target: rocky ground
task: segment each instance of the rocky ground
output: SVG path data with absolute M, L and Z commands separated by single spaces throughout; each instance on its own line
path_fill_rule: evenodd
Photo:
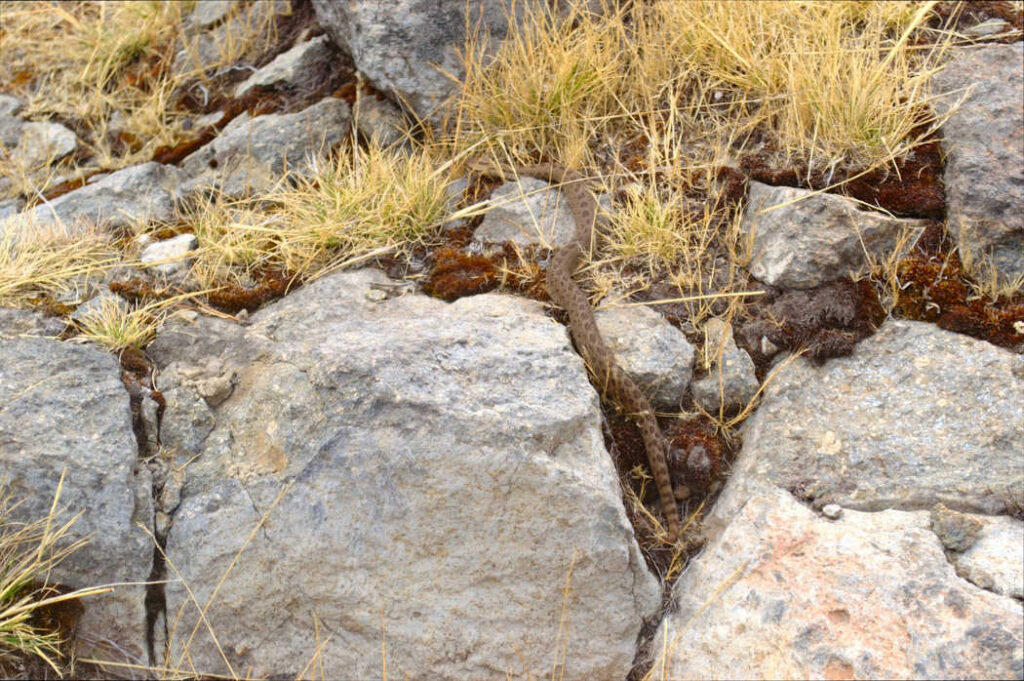
M 623 365 L 666 413 L 688 404 L 705 417 L 663 419 L 689 528 L 681 551 L 658 543 L 652 500 L 630 472 L 644 457 L 628 424 L 601 402 L 565 330 L 532 290 L 499 289 L 492 249 L 556 246 L 572 237 L 572 219 L 555 190 L 533 179 L 496 186 L 486 218 L 452 225 L 445 242 L 402 263 L 384 257 L 295 286 L 271 276 L 174 317 L 144 349 L 113 354 L 92 344 L 71 343 L 59 310 L 0 308 L 0 465 L 23 518 L 45 516 L 64 468 L 62 502 L 91 541 L 51 575 L 66 587 L 116 584 L 114 592 L 84 600 L 76 640 L 78 658 L 158 668 L 82 667 L 128 677 L 170 673 L 337 678 L 495 678 L 650 679 L 787 677 L 1024 678 L 1024 298 L 987 299 L 963 284 L 963 253 L 985 254 L 1003 283 L 1024 275 L 1024 44 L 993 16 L 975 17 L 978 44 L 960 48 L 936 79 L 939 109 L 972 88 L 916 162 L 916 191 L 902 175 L 832 194 L 754 164 L 732 170 L 751 249 L 749 315 L 688 327 L 671 304 L 600 310 L 598 323 Z M 41 200 L 18 196 L 0 204 L 5 239 L 57 222 L 72 230 L 93 222 L 115 232 L 141 223 L 172 223 L 183 199 L 214 186 L 227 198 L 268 190 L 287 169 L 301 175 L 350 133 L 393 137 L 402 110 L 383 97 L 355 97 L 354 72 L 425 118 L 451 85 L 425 63 L 461 39 L 461 20 L 428 30 L 412 1 L 403 13 L 382 13 L 378 3 L 346 4 L 297 2 L 275 56 L 220 83 L 229 96 L 208 98 L 194 140 L 144 163 L 63 186 Z M 139 239 L 137 260 L 90 284 L 92 300 L 139 301 L 143 286 L 185 285 L 195 234 L 179 227 Z M 15 97 L 0 95 L 0 132 L 9 154 L 73 154 L 76 133 L 59 124 L 24 120 Z M 908 290 L 899 308 L 887 310 L 870 283 L 848 275 L 896 252 Z M 231 18 L 229 3 L 202 3 L 193 20 L 210 45 Z M 451 211 L 484 186 L 468 177 L 450 187 Z M 707 414 L 746 419 L 731 439 L 708 426 Z M 543 216 L 542 237 L 531 230 L 534 216 Z

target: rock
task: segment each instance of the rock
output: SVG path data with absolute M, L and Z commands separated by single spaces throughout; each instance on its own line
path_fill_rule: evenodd
M 15 116 L 11 115 L 0 114 L 0 143 L 9 153 L 16 148 L 20 142 L 22 130 L 26 124 L 24 120 Z
M 12 154 L 12 158 L 24 168 L 34 168 L 50 165 L 74 152 L 77 147 L 77 138 L 73 132 L 61 124 L 52 122 L 26 122 L 20 128 L 20 138 L 16 149 Z
M 600 331 L 619 365 L 650 399 L 655 408 L 678 411 L 681 398 L 691 379 L 695 350 L 683 334 L 655 311 L 644 306 L 630 308 L 614 307 L 596 312 L 595 317 Z
M 198 3 L 192 13 L 191 18 L 197 27 L 205 30 L 213 27 L 220 23 L 230 15 L 233 3 L 228 0 L 206 0 Z
M 1024 628 L 1019 602 L 978 589 L 958 577 L 929 526 L 928 512 L 887 510 L 871 514 L 846 509 L 841 520 L 824 520 L 783 491 L 761 489 L 738 505 L 736 515 L 682 574 L 673 591 L 679 608 L 664 620 L 654 639 L 661 650 L 655 663 L 656 678 L 1019 678 L 1024 670 L 1022 651 Z
M 832 520 L 837 520 L 841 518 L 843 509 L 837 504 L 826 504 L 821 510 L 823 516 Z
M 0 339 L 11 339 L 25 336 L 38 337 L 56 337 L 63 331 L 65 324 L 59 318 L 45 316 L 37 311 L 0 307 Z
M 18 98 L 11 95 L 0 93 L 0 117 L 5 116 L 15 116 L 23 109 L 24 105 L 23 101 Z
M 888 321 L 873 336 L 857 345 L 851 356 L 831 360 L 819 366 L 801 357 L 780 370 L 764 391 L 760 409 L 743 424 L 744 447 L 732 467 L 734 478 L 757 480 L 783 488 L 818 507 L 835 502 L 847 509 L 874 511 L 887 508 L 920 509 L 942 503 L 954 510 L 995 515 L 1010 512 L 1024 489 L 1024 472 L 1018 462 L 1024 443 L 1024 357 L 980 341 L 918 322 Z M 711 516 L 724 519 L 732 517 L 749 495 L 739 483 L 721 496 Z
M 419 118 L 437 123 L 440 119 L 439 105 L 454 92 L 455 82 L 464 76 L 458 53 L 464 46 L 467 26 L 499 39 L 506 34 L 508 3 L 504 0 L 489 0 L 468 5 L 462 0 L 440 0 L 426 4 L 417 0 L 366 0 L 356 3 L 340 3 L 329 0 L 314 0 L 313 4 L 319 24 L 324 27 L 333 42 L 352 57 L 358 71 L 366 76 L 375 87 L 409 105 Z
M 380 146 L 389 147 L 395 145 L 402 141 L 408 127 L 408 123 L 401 111 L 389 101 L 372 96 L 362 96 L 357 99 L 353 116 L 358 132 L 368 140 L 375 140 Z
M 349 107 L 343 100 L 329 97 L 302 111 L 292 114 L 273 114 L 256 117 L 238 116 L 225 127 L 218 137 L 183 160 L 182 169 L 193 178 L 182 191 L 197 189 L 205 185 L 216 185 L 228 196 L 234 197 L 271 188 L 287 170 L 304 173 L 308 157 L 323 157 L 349 133 L 350 120 Z
M 874 257 L 885 258 L 891 253 L 898 239 L 905 230 L 920 232 L 927 221 L 892 218 L 880 212 L 865 210 L 861 204 L 840 196 L 787 187 L 774 187 L 753 181 L 749 183 L 748 199 L 741 230 L 749 236 L 753 232 L 751 275 L 769 285 L 792 289 L 812 288 L 843 278 L 867 265 L 865 250 Z M 775 206 L 789 203 L 785 207 L 768 210 Z
M 1012 26 L 1004 20 L 999 18 L 990 18 L 990 19 L 965 29 L 961 32 L 966 36 L 970 38 L 981 39 L 1007 32 L 1012 30 Z
M 241 97 L 255 87 L 278 88 L 285 86 L 296 90 L 312 89 L 330 77 L 331 70 L 336 64 L 338 57 L 328 37 L 324 35 L 298 44 L 278 56 L 268 64 L 255 72 L 246 80 L 238 85 L 235 90 L 235 97 Z
M 950 551 L 961 552 L 970 548 L 974 543 L 983 525 L 982 521 L 976 516 L 951 510 L 943 504 L 939 503 L 931 511 L 931 528 L 945 548 Z
M 710 370 L 707 376 L 692 383 L 692 390 L 695 401 L 708 412 L 717 413 L 723 408 L 745 407 L 755 396 L 759 387 L 755 366 L 750 356 L 735 344 L 731 325 L 713 317 L 705 325 L 705 352 Z
M 186 258 L 186 254 L 196 249 L 198 245 L 198 240 L 194 234 L 186 233 L 164 240 L 152 243 L 144 247 L 139 256 L 140 261 L 147 267 L 165 276 L 173 276 L 183 274 L 190 265 L 190 261 Z
M 498 244 L 510 241 L 520 246 L 543 245 L 556 248 L 570 242 L 575 236 L 575 222 L 569 206 L 563 195 L 548 183 L 536 178 L 524 177 L 514 182 L 507 182 L 494 189 L 489 200 L 490 209 L 474 233 L 473 243 L 479 246 L 485 244 Z
M 172 220 L 175 210 L 175 191 L 185 176 L 177 167 L 149 162 L 117 171 L 97 182 L 60 196 L 21 214 L 30 225 L 62 223 L 70 230 L 85 229 L 84 223 L 95 222 L 110 229 L 142 223 Z M 14 218 L 9 218 L 6 225 L 0 225 L 0 229 L 6 228 Z
M 449 304 L 415 293 L 372 302 L 364 296 L 371 284 L 388 281 L 381 273 L 367 270 L 327 276 L 256 312 L 236 345 L 221 334 L 221 370 L 238 366 L 235 390 L 215 411 L 216 425 L 192 464 L 168 538 L 167 553 L 201 604 L 219 589 L 206 616 L 231 666 L 255 676 L 298 676 L 321 642 L 325 677 L 369 678 L 381 674 L 381 637 L 387 641 L 387 670 L 404 678 L 485 678 L 508 673 L 534 675 L 551 668 L 552 641 L 564 641 L 571 654 L 566 666 L 572 678 L 624 678 L 631 667 L 640 626 L 659 609 L 658 581 L 647 571 L 623 509 L 618 481 L 603 442 L 598 398 L 562 327 L 549 320 L 538 303 L 500 295 L 477 295 Z M 159 348 L 162 385 L 189 365 L 208 366 L 198 342 L 181 344 L 185 352 L 176 357 L 173 340 Z M 194 667 L 211 673 L 227 668 L 203 625 L 188 649 Z M 181 582 L 167 585 L 168 613 L 184 612 L 177 631 L 191 633 L 197 616 Z M 172 644 L 171 664 L 184 653 L 181 638 Z M 559 628 L 564 615 L 587 626 Z M 218 587 L 229 561 L 241 554 L 226 580 Z M 168 398 L 168 418 L 180 408 Z M 318 640 L 309 633 L 315 629 L 331 635 Z
M 959 575 L 978 586 L 993 592 L 1020 600 L 1024 598 L 1024 523 L 1016 519 L 1003 516 L 974 516 L 981 522 L 981 528 L 975 542 L 962 553 L 951 557 Z
M 10 492 L 25 502 L 14 511 L 13 521 L 27 521 L 46 517 L 63 469 L 67 472 L 59 503 L 66 511 L 60 516 L 62 523 L 76 513 L 82 514 L 68 535 L 68 542 L 92 534 L 88 544 L 65 560 L 50 576 L 57 582 L 74 588 L 117 584 L 113 593 L 84 599 L 85 612 L 79 626 L 78 655 L 147 664 L 145 587 L 123 585 L 146 582 L 151 572 L 154 546 L 142 527 L 152 529 L 153 515 L 148 470 L 138 464 L 128 396 L 120 380 L 117 358 L 95 348 L 40 338 L 0 339 L 0 469 L 8 479 Z
M 990 258 L 1000 280 L 1007 283 L 1024 274 L 1024 213 L 1019 209 L 1024 203 L 1024 94 L 1024 43 L 1018 42 L 1010 45 L 990 45 L 962 49 L 933 80 L 938 91 L 946 95 L 935 99 L 936 112 L 942 117 L 970 88 L 968 100 L 942 125 L 943 147 L 947 156 L 944 179 L 946 187 L 949 231 L 958 239 L 960 256 L 969 267 Z
M 24 200 L 20 198 L 12 198 L 14 199 L 0 200 L 0 224 L 7 218 L 15 215 L 21 211 L 24 206 Z

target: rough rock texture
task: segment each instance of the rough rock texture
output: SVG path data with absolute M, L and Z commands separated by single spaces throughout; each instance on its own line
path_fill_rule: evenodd
M 186 255 L 198 247 L 198 241 L 195 235 L 187 233 L 163 240 L 154 242 L 144 246 L 139 256 L 140 262 L 148 268 L 161 274 L 167 276 L 183 273 L 189 265 Z
M 38 312 L 28 310 L 0 307 L 0 338 L 14 338 L 24 336 L 38 337 L 43 336 L 56 337 L 64 328 L 65 324 L 59 318 L 46 316 Z
M 405 130 L 409 127 L 408 122 L 402 114 L 401 110 L 389 101 L 372 96 L 362 96 L 357 99 L 354 109 L 353 117 L 358 132 L 367 140 L 376 139 L 379 144 L 386 147 L 396 144 L 401 141 Z
M 148 470 L 137 467 L 137 447 L 132 428 L 128 394 L 121 383 L 117 358 L 98 349 L 41 338 L 0 339 L 0 469 L 16 499 L 26 499 L 15 511 L 14 520 L 28 521 L 46 517 L 63 470 L 68 470 L 61 495 L 62 521 L 82 512 L 70 535 L 71 541 L 93 533 L 89 544 L 69 557 L 52 575 L 56 581 L 75 588 L 127 582 L 146 582 L 152 566 L 153 544 L 138 524 L 151 529 L 153 518 Z M 87 599 L 80 630 L 89 634 L 79 642 L 79 655 L 97 654 L 107 659 L 146 663 L 145 587 L 119 585 L 113 593 Z
M 975 543 L 960 554 L 956 554 L 951 557 L 959 575 L 980 587 L 1020 600 L 1024 599 L 1024 523 L 1016 519 L 1004 516 L 980 517 L 982 525 Z
M 222 130 L 218 137 L 183 160 L 182 169 L 193 178 L 187 188 L 215 185 L 231 197 L 268 189 L 279 180 L 285 169 L 303 172 L 309 157 L 322 157 L 348 134 L 350 122 L 349 106 L 342 100 L 328 97 L 300 112 L 292 114 L 272 114 L 251 118 L 247 115 L 238 116 Z
M 76 135 L 64 125 L 52 122 L 28 122 L 20 127 L 20 138 L 16 149 L 12 154 L 12 158 L 24 167 L 29 168 L 52 163 L 74 152 L 78 145 Z
M 1019 457 L 1024 448 L 1024 358 L 993 345 L 918 322 L 889 321 L 875 335 L 857 345 L 852 355 L 818 365 L 801 358 L 784 368 L 767 387 L 759 410 L 744 424 L 744 448 L 733 468 L 734 476 L 771 482 L 819 506 L 832 502 L 858 510 L 927 509 L 940 502 L 955 510 L 995 514 L 1010 512 L 1024 489 L 1024 474 Z M 715 514 L 728 519 L 734 510 L 725 494 L 716 507 Z M 742 503 L 742 493 L 733 502 Z
M 492 294 L 463 298 L 450 305 L 424 296 L 371 297 L 370 283 L 387 281 L 381 273 L 367 270 L 329 276 L 254 314 L 243 338 L 204 331 L 202 317 L 191 333 L 211 340 L 186 341 L 189 330 L 155 349 L 158 360 L 174 359 L 162 372 L 161 387 L 203 380 L 203 370 L 230 386 L 229 396 L 215 408 L 216 427 L 198 444 L 201 454 L 191 466 L 168 540 L 168 555 L 201 604 L 207 602 L 231 561 L 251 538 L 206 615 L 232 667 L 259 676 L 296 676 L 313 657 L 317 629 L 325 643 L 319 661 L 328 677 L 370 678 L 382 674 L 381 640 L 387 638 L 387 674 L 402 678 L 483 678 L 545 674 L 564 643 L 566 678 L 623 678 L 631 666 L 640 625 L 658 609 L 660 589 L 641 558 L 623 508 L 617 479 L 602 440 L 598 399 L 563 328 L 548 319 L 535 302 Z M 169 622 L 183 609 L 170 661 L 177 665 L 197 615 L 180 583 L 167 585 Z M 227 670 L 202 626 L 188 649 L 196 668 L 212 673 Z M 221 353 L 213 367 L 202 352 L 217 347 Z M 170 421 L 180 407 L 166 392 Z M 164 446 L 177 447 L 165 431 Z M 193 400 L 185 408 L 200 415 Z M 262 514 L 268 521 L 254 532 Z
M 705 346 L 704 350 L 710 369 L 709 374 L 692 385 L 693 397 L 704 409 L 715 414 L 722 408 L 744 406 L 752 400 L 759 387 L 753 362 L 748 353 L 736 346 L 731 325 L 713 317 L 705 325 Z
M 419 118 L 437 121 L 438 108 L 454 90 L 455 82 L 445 72 L 460 80 L 463 74 L 457 53 L 464 46 L 466 25 L 499 39 L 505 35 L 510 2 L 506 0 L 485 0 L 473 3 L 456 0 L 367 0 L 357 3 L 340 3 L 329 0 L 312 0 L 318 20 L 338 46 L 351 55 L 358 71 L 365 75 L 378 89 L 391 94 L 410 106 Z M 523 3 L 514 9 L 521 13 Z
M 15 116 L 22 110 L 24 103 L 16 97 L 6 94 L 0 94 L 0 116 Z
M 58 197 L 10 219 L 8 223 L 22 216 L 31 224 L 50 224 L 59 221 L 72 230 L 83 220 L 102 224 L 111 229 L 131 224 L 136 221 L 143 222 L 170 220 L 174 213 L 174 192 L 187 175 L 176 167 L 150 162 L 111 173 L 99 181 Z
M 947 196 L 949 231 L 957 237 L 965 261 L 991 258 L 1001 279 L 1011 280 L 1024 274 L 1024 166 L 1021 160 L 1024 156 L 1024 42 L 1010 45 L 994 45 L 964 49 L 934 79 L 937 88 L 948 96 L 936 99 L 935 107 L 941 116 L 972 86 L 969 97 L 943 126 L 943 145 L 947 155 L 944 178 Z
M 753 233 L 751 274 L 760 281 L 783 288 L 805 289 L 813 288 L 844 277 L 863 268 L 867 262 L 866 252 L 874 256 L 888 256 L 904 230 L 920 231 L 927 224 L 923 221 L 892 218 L 880 212 L 867 210 L 853 200 L 830 194 L 815 194 L 807 190 L 787 187 L 774 187 L 753 181 L 749 183 L 748 200 L 741 229 L 747 234 Z M 780 209 L 772 207 L 789 203 Z
M 572 240 L 575 233 L 575 222 L 569 206 L 562 193 L 546 182 L 535 178 L 523 177 L 517 181 L 505 183 L 493 190 L 488 203 L 491 207 L 474 233 L 474 244 L 491 244 L 509 241 L 521 246 L 532 245 L 544 245 L 556 248 Z
M 7 152 L 11 152 L 16 149 L 21 139 L 22 130 L 26 124 L 24 120 L 13 115 L 8 115 L 0 113 L 0 143 Z
M 873 514 L 846 510 L 838 521 L 823 519 L 781 490 L 761 490 L 743 501 L 728 527 L 716 537 L 674 586 L 680 608 L 665 620 L 654 641 L 661 652 L 654 678 L 682 679 L 699 678 L 1020 678 L 1024 670 L 1022 651 L 1024 624 L 1020 603 L 978 588 L 956 576 L 936 536 L 928 528 L 928 513 L 888 510 Z
M 300 43 L 280 55 L 236 87 L 235 96 L 240 97 L 255 87 L 262 87 L 266 88 L 284 86 L 300 90 L 307 88 L 311 89 L 330 76 L 330 69 L 337 58 L 335 49 L 327 36 L 319 36 L 308 41 Z
M 678 410 L 680 400 L 691 380 L 695 350 L 684 335 L 656 312 L 646 306 L 624 308 L 613 308 L 597 311 L 595 317 L 602 335 L 615 356 L 619 365 L 644 392 L 655 406 L 667 410 Z

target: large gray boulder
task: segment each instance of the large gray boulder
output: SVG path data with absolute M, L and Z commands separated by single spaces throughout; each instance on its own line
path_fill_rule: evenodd
M 669 678 L 1020 678 L 1024 672 L 1024 621 L 1017 593 L 1024 562 L 1020 549 L 1021 521 L 1007 516 L 1021 508 L 1024 474 L 1019 463 L 1024 441 L 1024 358 L 1000 348 L 916 322 L 889 322 L 848 356 L 820 364 L 801 358 L 783 368 L 767 386 L 760 409 L 744 424 L 744 444 L 719 500 L 706 521 L 709 543 L 673 586 L 679 610 L 667 616 L 656 636 L 655 666 Z
M 373 678 L 386 672 L 405 679 L 474 679 L 546 673 L 563 649 L 566 678 L 624 678 L 632 665 L 638 633 L 660 606 L 660 585 L 644 564 L 622 505 L 618 479 L 603 442 L 597 396 L 563 328 L 546 317 L 539 303 L 500 295 L 480 295 L 448 304 L 418 294 L 388 298 L 385 275 L 368 270 L 327 276 L 253 315 L 250 326 L 234 337 L 217 321 L 208 332 L 204 319 L 164 330 L 155 345 L 168 404 L 165 421 L 187 438 L 190 414 L 206 437 L 179 444 L 164 430 L 162 443 L 192 460 L 168 537 L 167 554 L 181 580 L 167 585 L 167 615 L 173 631 L 170 664 L 215 674 L 244 669 L 255 676 L 300 676 L 321 645 L 318 661 L 328 678 Z M 197 605 L 210 605 L 201 624 Z
M 114 592 L 84 600 L 85 612 L 79 626 L 78 655 L 109 660 L 147 664 L 145 582 L 150 576 L 155 546 L 144 529 L 152 529 L 151 483 L 148 470 L 138 462 L 138 451 L 132 425 L 129 396 L 120 380 L 117 358 L 96 348 L 69 344 L 50 339 L 24 337 L 0 340 L 0 470 L 15 498 L 25 501 L 15 509 L 13 520 L 29 522 L 47 516 L 63 470 L 67 472 L 60 498 L 60 523 L 81 512 L 68 537 L 69 542 L 89 535 L 89 543 L 66 559 L 52 574 L 50 579 L 73 588 L 116 584 Z
M 332 0 L 313 0 L 317 18 L 335 44 L 351 56 L 357 69 L 380 90 L 390 94 L 407 105 L 422 119 L 438 121 L 438 108 L 455 90 L 456 84 L 446 72 L 460 78 L 464 75 L 457 52 L 464 47 L 467 27 L 477 27 L 499 39 L 507 33 L 508 0 L 486 0 L 470 3 L 460 0 L 364 0 L 360 2 L 336 2 Z
M 947 195 L 948 229 L 958 239 L 961 255 L 967 262 L 991 259 L 1000 280 L 1007 282 L 1024 275 L 1024 118 L 1024 42 L 1010 45 L 992 45 L 962 49 L 934 79 L 937 89 L 946 96 L 935 99 L 938 114 L 945 114 L 963 95 L 968 97 L 943 125 L 943 147 L 947 155 L 944 179 Z

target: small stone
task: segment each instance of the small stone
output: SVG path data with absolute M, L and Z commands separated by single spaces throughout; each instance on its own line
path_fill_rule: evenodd
M 21 128 L 20 138 L 17 149 L 12 156 L 24 165 L 29 166 L 52 163 L 71 154 L 77 147 L 77 138 L 73 132 L 59 123 L 47 122 L 30 122 L 24 124 Z
M 24 105 L 22 101 L 16 97 L 6 94 L 0 94 L 0 116 L 15 116 L 21 111 Z
M 948 551 L 964 552 L 973 546 L 979 533 L 984 526 L 982 521 L 971 515 L 951 510 L 942 503 L 937 503 L 931 511 L 931 528 Z
M 172 275 L 183 271 L 189 266 L 185 255 L 196 248 L 198 244 L 196 236 L 190 233 L 185 233 L 171 238 L 146 245 L 139 256 L 144 266 L 164 275 Z
M 364 295 L 366 299 L 372 302 L 384 302 L 387 298 L 387 294 L 383 291 L 375 288 L 371 288 L 366 291 Z
M 842 516 L 843 510 L 839 504 L 826 504 L 821 510 L 822 515 L 833 520 L 837 520 Z

